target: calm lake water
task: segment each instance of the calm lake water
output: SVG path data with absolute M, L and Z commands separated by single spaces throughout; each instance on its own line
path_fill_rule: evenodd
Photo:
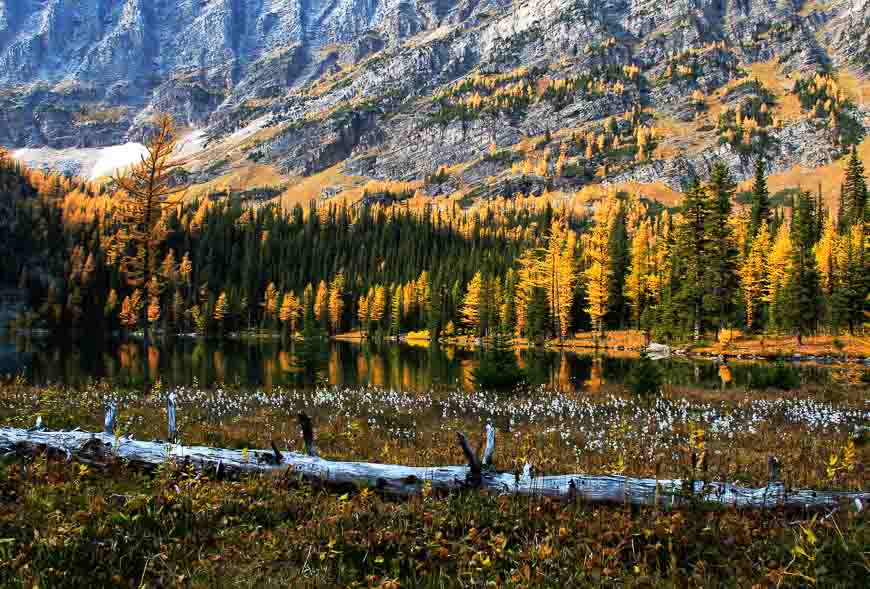
M 303 384 L 296 367 L 294 343 L 277 340 L 257 341 L 175 339 L 152 344 L 148 356 L 151 376 L 159 375 L 164 384 L 212 386 L 220 384 L 233 384 L 250 387 L 297 386 Z M 349 386 L 372 385 L 393 389 L 414 390 L 445 387 L 470 387 L 468 379 L 477 362 L 474 351 L 435 346 L 400 343 L 371 343 L 331 342 L 324 345 L 325 365 L 320 375 L 332 384 Z M 141 342 L 108 340 L 93 338 L 36 340 L 18 337 L 0 332 L 0 374 L 7 376 L 21 375 L 34 384 L 56 383 L 82 385 L 95 380 L 107 380 L 119 385 L 134 385 L 142 381 L 144 352 Z M 632 358 L 523 350 L 519 352 L 519 364 L 527 369 L 531 383 L 565 390 L 594 390 L 603 385 L 623 383 L 636 360 Z M 667 384 L 719 389 L 723 384 L 719 366 L 710 361 L 676 360 L 658 361 Z M 729 386 L 748 386 L 769 381 L 773 364 L 731 363 Z M 827 382 L 828 370 L 817 366 L 790 364 L 783 369 L 806 385 Z

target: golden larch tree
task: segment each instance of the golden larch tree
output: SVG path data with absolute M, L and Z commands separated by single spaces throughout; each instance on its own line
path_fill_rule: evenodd
M 185 253 L 179 266 L 179 274 L 184 283 L 189 286 L 191 279 L 193 266 L 188 254 Z
M 590 316 L 593 328 L 602 337 L 605 331 L 604 318 L 608 310 L 609 290 L 609 285 L 612 273 L 609 244 L 612 227 L 619 212 L 620 204 L 616 199 L 608 195 L 600 203 L 594 215 L 595 224 L 585 244 L 584 254 L 588 262 L 587 268 L 584 273 L 587 285 L 587 311 Z
M 262 304 L 266 318 L 272 320 L 277 316 L 279 309 L 280 294 L 276 286 L 272 281 L 267 286 Z
M 748 331 L 753 328 L 757 309 L 764 300 L 769 287 L 767 266 L 769 253 L 771 248 L 770 237 L 767 222 L 763 221 L 751 245 L 750 251 L 740 267 L 740 274 L 741 290 L 743 295 L 746 312 L 746 322 Z
M 322 279 L 318 286 L 315 297 L 314 311 L 315 317 L 318 322 L 323 323 L 327 321 L 329 316 L 328 304 L 329 302 L 329 293 L 327 285 Z
M 177 183 L 173 178 L 172 172 L 184 164 L 173 159 L 176 148 L 175 123 L 169 114 L 158 114 L 154 120 L 154 132 L 146 144 L 147 154 L 142 156 L 141 161 L 115 177 L 115 184 L 118 190 L 117 213 L 122 225 L 120 233 L 121 268 L 129 284 L 135 288 L 148 287 L 153 277 L 159 273 L 157 266 L 159 250 L 165 238 L 164 213 L 181 202 L 186 187 Z M 149 337 L 149 329 L 145 324 L 145 343 L 147 348 Z
M 161 276 L 164 282 L 168 284 L 174 284 L 176 280 L 178 271 L 178 267 L 175 256 L 174 250 L 170 249 L 164 259 L 161 265 Z
M 837 270 L 838 252 L 840 245 L 840 238 L 834 218 L 830 214 L 826 216 L 821 237 L 815 248 L 815 255 L 818 269 L 820 273 L 822 291 L 829 295 L 833 293 Z
M 139 326 L 141 318 L 142 308 L 142 291 L 137 289 L 129 296 L 125 297 L 122 303 L 119 318 L 123 326 L 129 330 L 134 330 Z
M 654 266 L 652 258 L 651 234 L 652 230 L 649 220 L 645 219 L 641 223 L 631 239 L 631 268 L 625 282 L 624 293 L 631 310 L 632 320 L 639 325 L 641 313 L 646 303 Z
M 370 321 L 375 324 L 379 324 L 382 320 L 384 315 L 386 304 L 386 289 L 382 286 L 378 286 L 374 288 L 373 295 L 370 295 L 369 302 L 369 307 Z
M 361 295 L 358 302 L 357 310 L 357 314 L 360 325 L 365 329 L 369 321 L 369 299 L 367 295 Z
M 515 298 L 516 331 L 517 335 L 525 334 L 528 326 L 529 308 L 532 303 L 535 289 L 546 289 L 548 285 L 547 268 L 540 251 L 535 249 L 527 249 L 520 257 L 518 264 Z
M 344 301 L 345 279 L 343 272 L 339 272 L 333 280 L 329 289 L 329 299 L 328 303 L 330 322 L 333 333 L 338 333 L 341 327 L 341 321 L 344 309 Z
M 152 326 L 158 323 L 161 317 L 161 310 L 159 301 L 156 297 L 151 297 L 147 310 L 147 322 Z
M 280 321 L 288 327 L 290 333 L 295 333 L 298 326 L 298 321 L 301 311 L 301 303 L 294 293 L 289 292 L 284 295 L 280 310 Z
M 464 322 L 470 327 L 479 335 L 481 334 L 481 318 L 482 306 L 484 303 L 484 282 L 480 272 L 477 272 L 469 283 L 467 292 L 463 300 L 461 312 Z
M 218 325 L 219 328 L 222 332 L 225 321 L 227 319 L 229 312 L 228 298 L 225 292 L 221 292 L 216 302 L 213 314 L 213 318 Z
M 786 285 L 789 274 L 789 270 L 792 248 L 789 225 L 782 223 L 779 228 L 770 253 L 768 257 L 767 272 L 767 292 L 763 300 L 771 305 L 771 313 L 774 324 L 780 319 L 779 314 L 778 303 L 782 290 Z
M 574 302 L 574 294 L 577 282 L 576 263 L 574 253 L 576 242 L 576 234 L 570 230 L 564 220 L 553 222 L 546 252 L 547 275 L 548 283 L 547 291 L 551 315 L 556 323 L 556 332 L 560 339 L 567 337 L 571 324 L 571 312 Z

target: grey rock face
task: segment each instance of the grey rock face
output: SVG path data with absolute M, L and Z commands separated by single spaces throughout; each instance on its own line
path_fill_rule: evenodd
M 251 149 L 251 155 L 289 174 L 310 174 L 344 161 L 346 173 L 397 179 L 420 178 L 441 166 L 476 160 L 494 143 L 501 148 L 547 130 L 580 127 L 621 113 L 634 102 L 683 122 L 693 117 L 688 98 L 695 89 L 708 94 L 742 74 L 739 63 L 776 60 L 786 72 L 806 72 L 829 66 L 848 68 L 857 75 L 870 75 L 870 0 L 837 0 L 801 14 L 802 3 L 777 0 L 313 0 L 0 0 L 0 143 L 11 146 L 96 147 L 138 139 L 153 111 L 170 111 L 182 124 L 203 129 L 212 144 L 253 122 L 265 120 L 282 129 Z M 433 126 L 433 93 L 473 71 L 504 72 L 520 66 L 542 69 L 567 79 L 607 64 L 638 64 L 647 83 L 620 96 L 609 94 L 593 99 L 575 98 L 558 110 L 545 102 L 534 103 L 523 116 L 487 118 Z M 702 149 L 631 168 L 609 180 L 661 181 L 680 189 L 687 171 L 704 174 L 713 157 L 726 160 L 741 177 L 752 164 L 711 138 Z M 832 155 L 831 139 L 804 120 L 776 131 L 774 168 L 827 163 Z M 690 55 L 694 76 L 676 83 L 661 83 L 665 71 L 680 55 Z M 467 179 L 476 180 L 499 171 L 489 164 L 475 166 Z

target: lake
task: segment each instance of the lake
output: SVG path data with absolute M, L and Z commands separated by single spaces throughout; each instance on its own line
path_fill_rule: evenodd
M 172 339 L 153 343 L 149 350 L 148 359 L 152 379 L 157 374 L 166 385 L 197 385 L 207 387 L 222 384 L 256 387 L 298 386 L 302 384 L 296 365 L 296 354 L 299 344 L 277 340 L 255 341 L 229 340 Z M 470 388 L 469 377 L 477 362 L 475 351 L 437 345 L 384 342 L 352 342 L 334 341 L 324 345 L 324 366 L 320 376 L 331 384 L 344 386 L 373 385 L 389 389 L 422 390 L 433 388 Z M 0 373 L 7 377 L 20 375 L 33 384 L 57 383 L 78 386 L 97 380 L 105 380 L 120 386 L 135 385 L 142 382 L 144 349 L 141 342 L 97 338 L 69 338 L 29 339 L 0 332 Z M 606 384 L 622 384 L 637 359 L 630 356 L 612 356 L 553 351 L 520 350 L 519 362 L 527 371 L 531 383 L 561 390 L 595 390 Z M 704 388 L 721 388 L 723 384 L 718 364 L 708 360 L 668 359 L 659 362 L 666 384 Z M 734 362 L 730 365 L 731 381 L 727 386 L 750 386 L 769 381 L 774 364 Z M 830 378 L 828 369 L 816 365 L 789 363 L 782 370 L 806 384 L 824 384 Z

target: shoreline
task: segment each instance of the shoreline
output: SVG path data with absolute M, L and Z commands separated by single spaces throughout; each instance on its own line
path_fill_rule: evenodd
M 751 339 L 739 338 L 724 344 L 706 341 L 696 344 L 682 342 L 673 345 L 655 343 L 668 348 L 664 358 L 712 360 L 746 362 L 813 362 L 822 365 L 864 365 L 870 367 L 870 340 L 856 336 L 814 336 L 809 338 L 798 348 L 793 337 L 779 336 L 756 336 Z M 596 342 L 591 333 L 584 332 L 563 340 L 550 340 L 534 345 L 524 338 L 513 338 L 512 348 L 517 349 L 537 349 L 549 352 L 566 352 L 584 355 L 599 353 L 615 357 L 638 357 L 644 349 L 642 333 L 634 331 L 610 331 L 603 341 Z M 152 341 L 163 341 L 168 339 L 209 341 L 272 342 L 287 340 L 303 341 L 300 333 L 286 334 L 272 329 L 229 333 L 220 336 L 191 333 L 166 334 L 152 333 Z M 396 337 L 371 337 L 360 331 L 350 331 L 323 337 L 331 341 L 359 344 L 370 341 L 388 344 L 402 344 L 416 346 L 429 346 L 432 340 L 416 331 L 411 338 L 406 333 Z M 486 339 L 469 336 L 440 337 L 437 345 L 467 350 L 478 350 Z M 25 329 L 13 327 L 1 330 L 13 338 L 47 339 L 64 334 L 43 329 Z M 134 340 L 142 340 L 142 332 L 134 332 L 120 336 L 116 333 L 109 335 Z M 841 342 L 839 350 L 835 341 Z

